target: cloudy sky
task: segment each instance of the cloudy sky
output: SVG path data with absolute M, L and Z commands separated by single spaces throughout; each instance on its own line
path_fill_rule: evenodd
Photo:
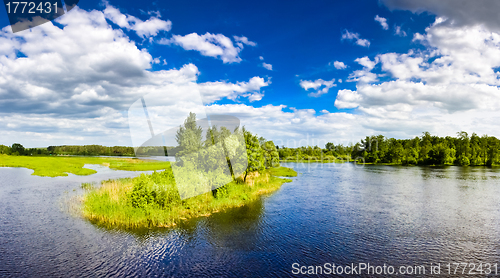
M 248 129 L 281 145 L 323 145 L 328 141 L 338 143 L 356 142 L 366 135 L 382 134 L 389 137 L 410 138 L 427 131 L 440 136 L 454 135 L 459 131 L 500 136 L 500 70 L 500 2 L 496 0 L 454 0 L 278 1 L 104 1 L 82 0 L 77 7 L 56 20 L 22 32 L 12 33 L 5 10 L 0 10 L 0 143 L 10 145 L 17 142 L 29 147 L 68 144 L 132 145 L 127 109 L 142 96 L 156 92 L 176 105 L 168 113 L 188 108 L 189 93 L 200 94 L 207 114 L 223 114 L 237 116 Z

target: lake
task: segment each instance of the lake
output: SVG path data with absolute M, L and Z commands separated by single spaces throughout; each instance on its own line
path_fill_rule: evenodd
M 32 170 L 17 168 L 0 168 L 0 277 L 66 277 L 157 276 L 180 277 L 271 277 L 298 276 L 293 273 L 308 270 L 302 266 L 322 266 L 326 271 L 325 264 L 344 266 L 364 264 L 372 266 L 393 266 L 397 270 L 402 266 L 408 271 L 421 266 L 425 267 L 425 275 L 411 275 L 415 277 L 429 277 L 432 266 L 440 265 L 441 275 L 461 277 L 462 267 L 453 275 L 448 275 L 447 264 L 451 264 L 451 274 L 455 269 L 454 263 L 467 263 L 466 272 L 482 263 L 483 272 L 489 262 L 494 275 L 494 264 L 500 262 L 500 169 L 477 167 L 408 167 L 341 164 L 300 164 L 290 163 L 282 166 L 294 168 L 300 174 L 276 192 L 249 205 L 197 219 L 189 220 L 173 229 L 155 230 L 115 230 L 97 226 L 72 214 L 69 204 L 74 196 L 81 194 L 80 183 L 137 175 L 135 172 L 113 171 L 103 167 L 97 167 L 98 173 L 90 176 L 74 176 L 51 178 L 31 176 Z M 354 276 L 374 276 L 363 273 Z

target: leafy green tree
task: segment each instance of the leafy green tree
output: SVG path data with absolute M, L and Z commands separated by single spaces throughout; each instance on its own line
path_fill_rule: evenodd
M 467 132 L 462 131 L 457 133 L 458 137 L 457 144 L 456 143 L 457 149 L 457 156 L 458 164 L 463 166 L 467 166 L 470 165 L 470 140 L 468 136 Z
M 177 157 L 179 157 L 198 152 L 203 146 L 202 141 L 202 135 L 203 129 L 199 126 L 197 126 L 196 119 L 196 114 L 191 112 L 188 116 L 183 125 L 180 126 L 176 134 L 176 140 L 178 144 L 179 150 L 177 153 Z
M 277 167 L 280 165 L 279 162 L 279 155 L 277 150 L 273 141 L 266 141 L 263 145 L 262 147 L 264 151 L 265 167 L 266 168 Z
M 0 145 L 0 154 L 4 154 L 8 155 L 11 154 L 11 148 L 7 146 L 3 145 Z
M 488 137 L 487 135 L 483 135 L 480 140 L 480 143 L 482 155 L 481 155 L 483 160 L 482 163 L 482 165 L 487 165 L 488 157 Z
M 423 134 L 420 141 L 419 163 L 424 164 L 428 161 L 428 154 L 432 147 L 431 138 L 431 136 L 429 132 L 423 132 Z
M 11 152 L 14 153 L 16 153 L 20 155 L 24 155 L 25 149 L 22 145 L 18 143 L 14 143 L 11 148 Z
M 499 151 L 500 143 L 498 139 L 494 137 L 489 137 L 488 140 L 488 155 L 487 166 L 493 166 L 498 164 L 499 162 Z
M 390 163 L 400 164 L 404 156 L 404 150 L 402 144 L 397 140 L 393 138 L 392 138 L 388 140 L 389 142 L 389 146 L 387 156 L 389 164 Z
M 244 179 L 246 182 L 246 178 L 249 172 L 257 171 L 265 169 L 264 154 L 259 141 L 259 138 L 243 128 L 243 131 L 246 145 L 248 161 L 248 165 L 245 174 Z

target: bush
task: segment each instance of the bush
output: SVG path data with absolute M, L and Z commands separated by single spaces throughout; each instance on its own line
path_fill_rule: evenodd
M 176 204 L 181 201 L 176 188 L 173 175 L 171 171 L 166 170 L 161 172 L 154 172 L 153 174 L 149 175 L 142 174 L 141 176 L 134 180 L 133 187 L 128 197 L 131 204 L 134 208 L 144 208 L 151 207 L 164 208 Z

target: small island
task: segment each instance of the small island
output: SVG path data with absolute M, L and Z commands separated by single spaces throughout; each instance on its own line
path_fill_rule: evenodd
M 208 129 L 203 139 L 203 129 L 197 123 L 195 114 L 191 113 L 177 132 L 176 161 L 163 171 L 150 174 L 143 174 L 135 178 L 104 181 L 99 188 L 86 184 L 87 193 L 82 198 L 82 216 L 101 225 L 116 227 L 134 228 L 171 227 L 186 219 L 205 216 L 231 208 L 238 207 L 254 201 L 262 195 L 275 191 L 284 183 L 292 180 L 281 177 L 290 177 L 298 175 L 293 169 L 280 167 L 277 149 L 272 141 L 266 141 L 263 137 L 259 138 L 244 128 L 237 127 L 233 131 L 227 128 L 214 126 Z M 196 193 L 183 198 L 181 180 L 193 187 L 197 186 Z M 199 190 L 200 186 L 206 190 Z
M 176 225 L 181 221 L 196 217 L 204 217 L 216 212 L 223 211 L 230 208 L 239 207 L 254 201 L 262 195 L 270 193 L 279 189 L 283 183 L 293 181 L 286 178 L 279 178 L 297 176 L 296 172 L 290 168 L 278 167 L 249 173 L 245 182 L 241 176 L 234 181 L 213 191 L 187 199 L 181 200 L 177 191 L 171 168 L 161 172 L 155 172 L 150 175 L 143 174 L 135 178 L 104 181 L 100 187 L 95 188 L 91 185 L 85 184 L 88 189 L 87 193 L 82 199 L 82 213 L 84 217 L 98 224 L 110 227 L 139 228 L 144 227 L 171 227 Z

